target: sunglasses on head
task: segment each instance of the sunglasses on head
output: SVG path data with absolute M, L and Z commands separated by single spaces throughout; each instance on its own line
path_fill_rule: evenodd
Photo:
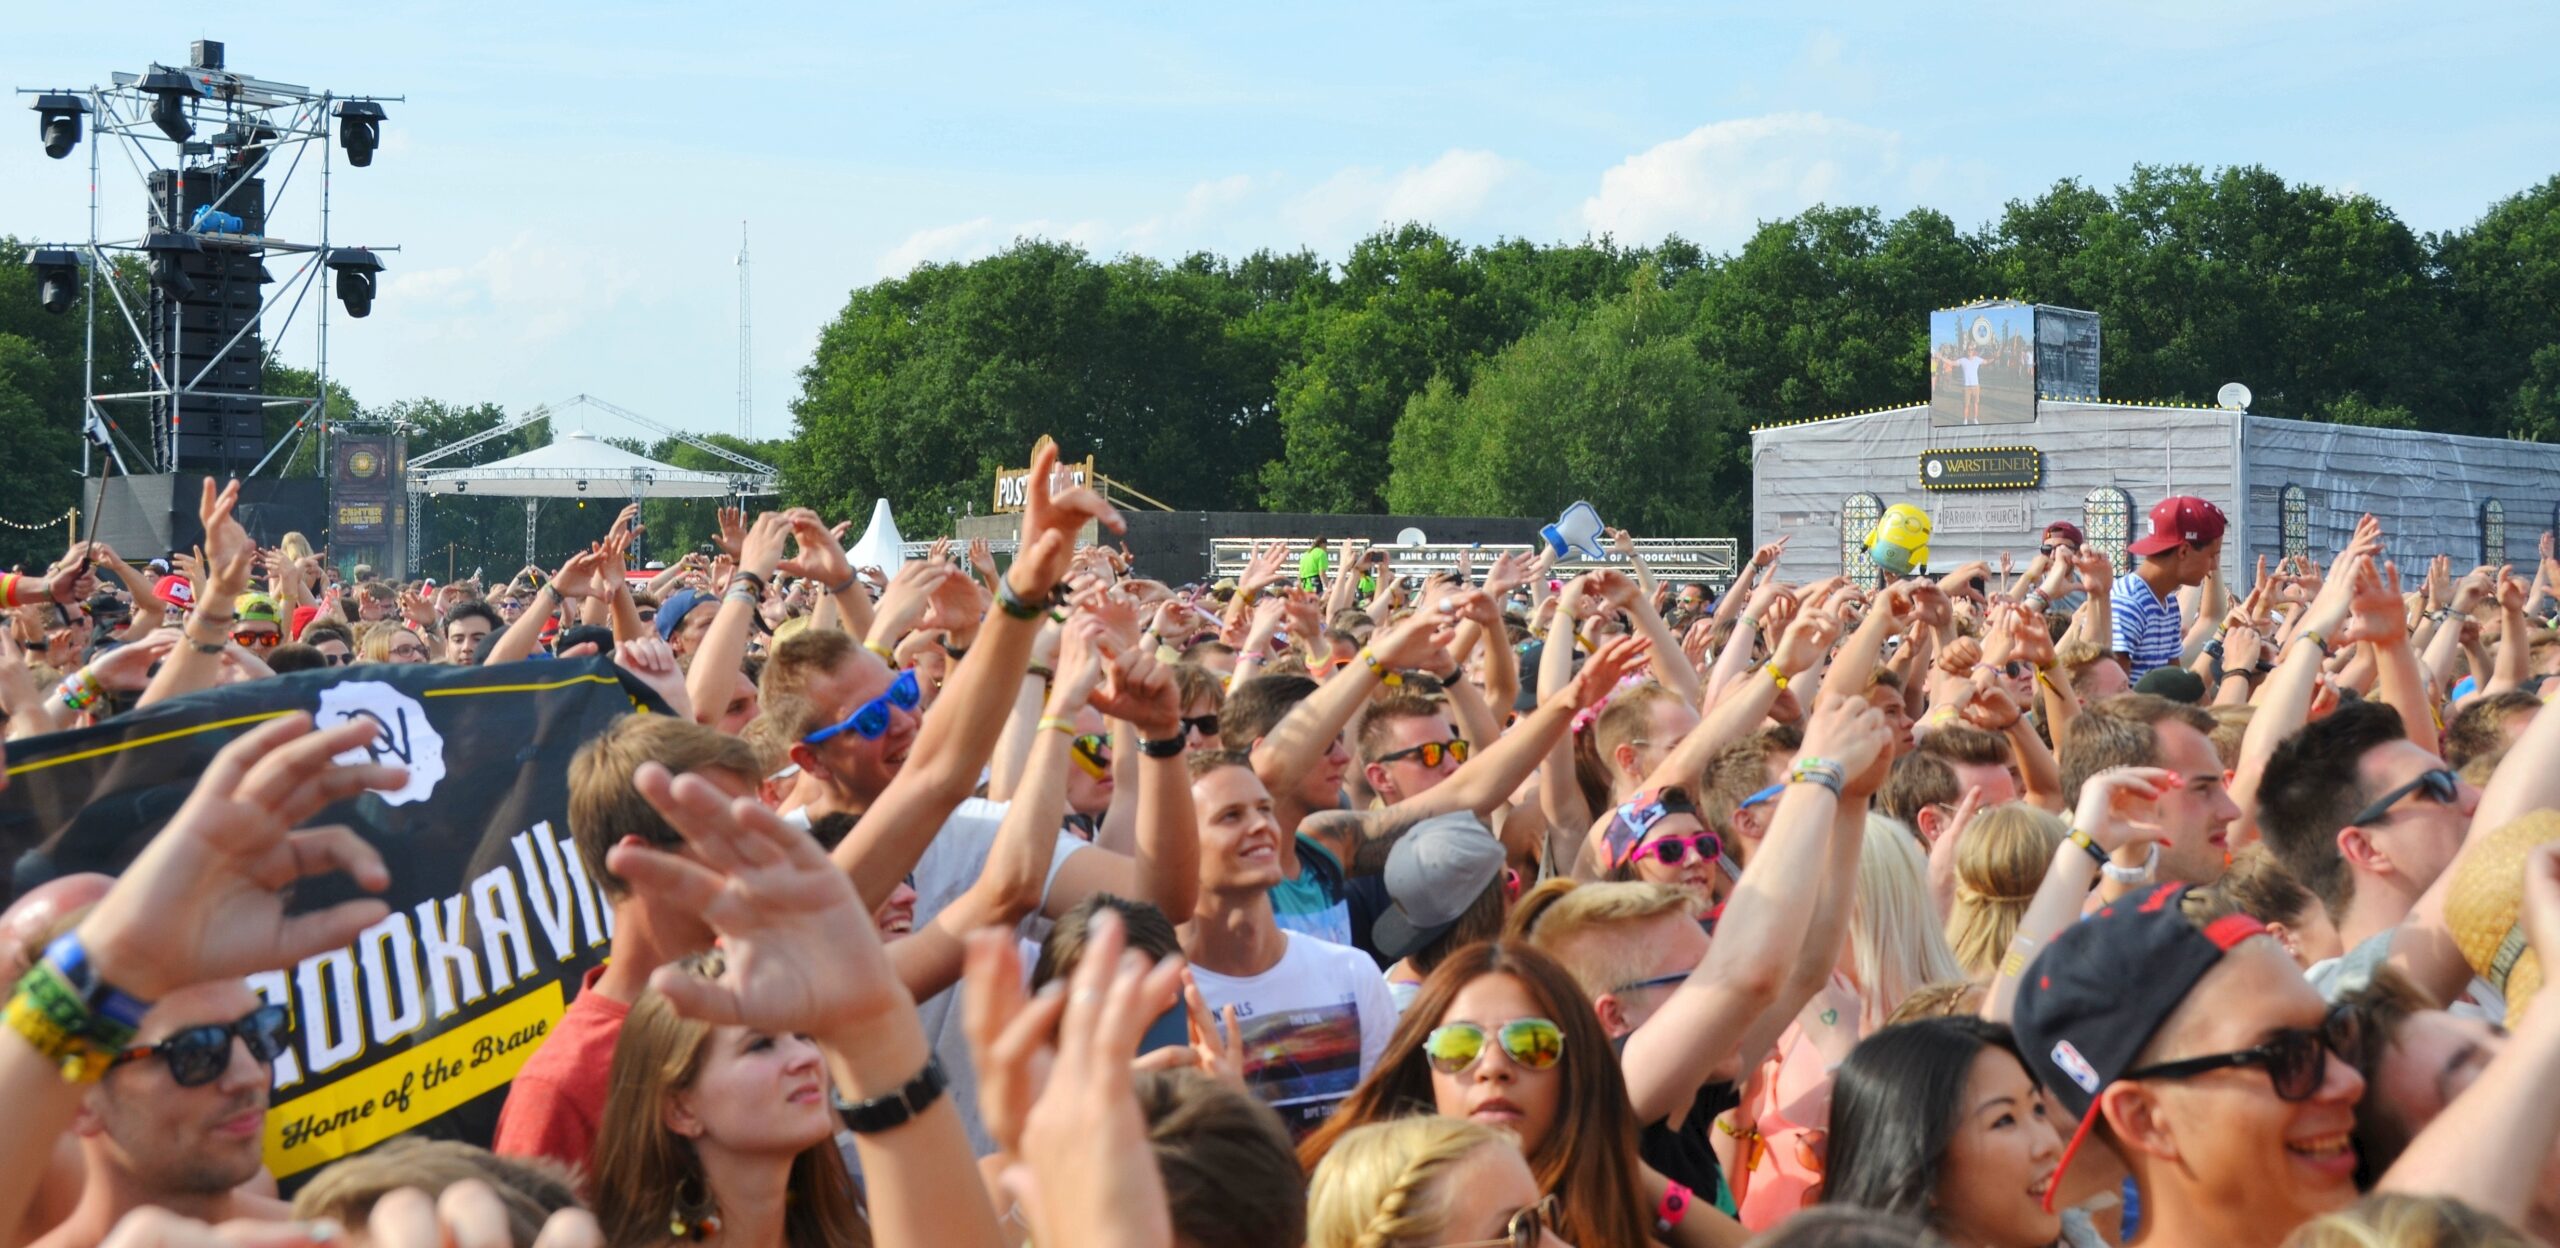
M 2349 821 L 2350 826 L 2378 823 L 2389 818 L 2395 805 L 2403 798 L 2413 793 L 2423 792 L 2425 799 L 2439 805 L 2451 806 L 2459 799 L 2460 779 L 2457 773 L 2448 769 L 2431 769 L 2420 773 L 2414 780 L 2387 792 Z
M 1535 1248 L 1544 1241 L 1549 1230 L 1559 1228 L 1559 1201 L 1551 1192 L 1534 1205 L 1519 1210 L 1506 1222 L 1504 1238 L 1443 1245 L 1439 1248 Z
M 2324 1082 L 2328 1055 L 2334 1054 L 2353 1065 L 2362 1054 L 2363 1032 L 2361 1016 L 2348 1006 L 2333 1007 L 2318 1029 L 2286 1029 L 2275 1032 L 2267 1042 L 2244 1050 L 2166 1062 L 2125 1072 L 2124 1079 L 2169 1079 L 2189 1077 L 2220 1069 L 2247 1066 L 2264 1066 L 2280 1099 L 2296 1103 L 2313 1097 Z
M 1472 1067 L 1484 1054 L 1489 1033 L 1513 1064 L 1532 1070 L 1548 1070 L 1560 1062 L 1563 1046 L 1561 1026 L 1545 1018 L 1532 1017 L 1512 1020 L 1491 1031 L 1475 1022 L 1450 1022 L 1437 1027 L 1426 1036 L 1422 1048 L 1432 1067 L 1444 1074 L 1456 1075 Z
M 1702 861 L 1712 862 L 1721 857 L 1723 850 L 1721 839 L 1714 831 L 1704 831 L 1689 837 L 1668 836 L 1640 845 L 1632 857 L 1637 858 L 1651 857 L 1665 866 L 1680 866 L 1693 855 Z
M 1107 774 L 1111 763 L 1110 741 L 1108 737 L 1100 734 L 1080 734 L 1071 739 L 1071 756 L 1092 779 L 1101 779 Z
M 859 706 L 843 721 L 810 734 L 803 741 L 815 747 L 847 731 L 864 740 L 876 740 L 885 734 L 891 724 L 891 709 L 913 710 L 920 701 L 920 685 L 915 669 L 909 668 L 901 671 L 883 694 Z
M 235 1036 L 244 1043 L 252 1059 L 269 1066 L 283 1053 L 290 1028 L 288 1011 L 281 1005 L 263 1005 L 232 1023 L 203 1025 L 179 1030 L 156 1044 L 128 1049 L 116 1057 L 115 1066 L 157 1058 L 165 1064 L 173 1082 L 181 1087 L 197 1087 L 213 1082 L 226 1072 L 231 1062 L 231 1043 Z
M 1439 767 L 1444 760 L 1452 759 L 1462 764 L 1469 758 L 1470 744 L 1462 738 L 1452 738 L 1445 741 L 1426 742 L 1416 746 L 1383 755 L 1377 761 L 1382 764 L 1416 758 L 1424 767 Z
M 1204 736 L 1217 736 L 1220 732 L 1220 716 L 1216 712 L 1207 715 L 1182 717 L 1181 724 L 1187 734 L 1195 733 Z

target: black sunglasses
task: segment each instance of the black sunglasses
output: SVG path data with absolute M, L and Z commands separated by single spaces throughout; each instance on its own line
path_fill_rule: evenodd
M 2349 826 L 2359 826 L 2380 822 L 2389 818 L 2393 807 L 2404 797 L 2423 790 L 2426 799 L 2440 805 L 2451 806 L 2459 799 L 2460 779 L 2457 773 L 2448 769 L 2431 769 L 2421 773 L 2413 780 L 2388 792 L 2348 821 Z
M 230 1067 L 232 1039 L 236 1036 L 245 1044 L 252 1058 L 263 1065 L 271 1065 L 284 1051 L 290 1028 L 289 1012 L 283 1006 L 270 1004 L 262 1006 L 232 1023 L 195 1026 L 178 1031 L 156 1044 L 127 1049 L 116 1057 L 115 1066 L 157 1057 L 165 1063 L 173 1082 L 181 1087 L 196 1087 L 213 1082 Z
M 2278 1098 L 2296 1103 L 2313 1097 L 2324 1082 L 2327 1056 L 2333 1053 L 2352 1065 L 2359 1060 L 2363 1047 L 2363 1018 L 2348 1006 L 2333 1007 L 2319 1029 L 2287 1029 L 2276 1032 L 2267 1042 L 2245 1050 L 2166 1062 L 2125 1072 L 2123 1079 L 2178 1079 L 2221 1069 L 2254 1065 L 2266 1067 Z
M 1195 733 L 1205 736 L 1217 736 L 1220 732 L 1220 716 L 1216 712 L 1207 715 L 1182 717 L 1180 721 L 1186 733 Z

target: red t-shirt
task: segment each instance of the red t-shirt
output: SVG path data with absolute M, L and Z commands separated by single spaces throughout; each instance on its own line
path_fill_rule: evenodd
M 558 1024 L 515 1075 L 501 1110 L 492 1147 L 500 1155 L 550 1158 L 573 1169 L 584 1185 L 606 1101 L 614 1048 L 630 1007 L 594 991 L 603 966 L 588 971 L 578 994 L 565 1010 Z

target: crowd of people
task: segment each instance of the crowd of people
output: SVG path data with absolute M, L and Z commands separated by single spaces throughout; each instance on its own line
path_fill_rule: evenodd
M 492 1140 L 399 1138 L 278 1186 L 262 1166 L 267 1106 L 296 1021 L 242 981 L 344 945 L 387 913 L 378 899 L 292 905 L 296 882 L 328 875 L 386 889 L 385 855 L 322 811 L 404 777 L 360 750 L 372 729 L 285 715 L 240 733 L 126 870 L 43 882 L 0 917 L 13 991 L 0 1050 L 0 1229 L 40 1248 L 926 1245 L 1386 1248 L 1686 1245 L 2229 1246 L 2560 1244 L 2560 1024 L 2528 1007 L 2560 939 L 2560 717 L 2538 713 L 2560 658 L 2551 539 L 2533 578 L 2433 558 L 2406 580 L 2369 516 L 2335 558 L 2264 561 L 2226 584 L 2222 514 L 2203 499 L 2163 499 L 2120 569 L 2064 522 L 1996 568 L 1788 584 L 1768 544 L 1721 591 L 1658 579 L 1619 534 L 1620 565 L 1566 578 L 1527 554 L 1417 579 L 1374 552 L 1267 545 L 1231 581 L 1167 585 L 1108 543 L 1119 518 L 1036 451 L 1014 557 L 943 545 L 900 569 L 857 569 L 815 512 L 723 513 L 718 556 L 634 568 L 630 512 L 593 548 L 504 585 L 392 583 L 289 539 L 263 550 L 208 485 L 202 550 L 139 569 L 94 543 L 0 584 L 15 617 L 0 681 L 13 742 L 282 671 L 605 656 L 649 694 L 575 751 L 567 832 L 610 913 L 611 952 L 511 1079 Z

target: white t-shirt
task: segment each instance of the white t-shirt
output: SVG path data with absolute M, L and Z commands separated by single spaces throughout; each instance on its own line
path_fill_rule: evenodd
M 1978 372 L 1981 366 L 1989 361 L 1974 353 L 1955 360 L 1962 372 L 1962 384 L 1966 386 L 1975 386 L 1979 384 Z
M 918 896 L 913 917 L 918 928 L 955 901 L 982 873 L 1010 804 L 971 798 L 963 800 L 942 826 L 919 859 L 912 878 Z M 980 1120 L 974 1071 L 960 1018 L 958 986 L 918 1004 L 924 1032 L 949 1077 L 949 1095 L 979 1156 L 994 1153 L 995 1146 Z M 1060 868 L 1075 854 L 1091 847 L 1085 842 L 1063 834 L 1058 840 L 1043 888 L 1043 904 Z M 804 810 L 784 816 L 804 828 L 809 819 Z
M 1193 965 L 1192 972 L 1213 1015 L 1235 1006 L 1247 1059 L 1246 1084 L 1300 1135 L 1320 1121 L 1367 1076 L 1386 1046 L 1398 1021 L 1398 1009 L 1385 978 L 1367 953 L 1282 929 L 1287 946 L 1282 958 L 1264 973 L 1239 979 Z

